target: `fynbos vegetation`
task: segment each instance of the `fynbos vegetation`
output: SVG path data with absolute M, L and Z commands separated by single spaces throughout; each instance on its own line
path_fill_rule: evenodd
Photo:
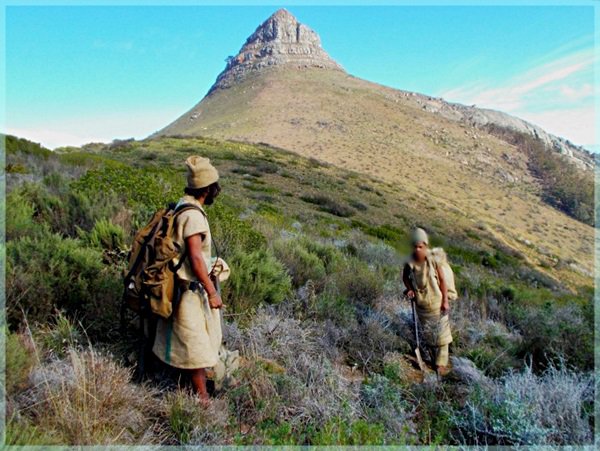
M 450 307 L 456 336 L 452 348 L 454 372 L 439 385 L 427 384 L 408 357 L 414 347 L 409 306 L 401 296 L 400 268 L 406 253 L 406 229 L 416 221 L 412 202 L 384 185 L 265 146 L 198 138 L 169 138 L 48 151 L 27 141 L 11 138 L 6 165 L 23 169 L 8 171 L 6 246 L 7 266 L 6 439 L 8 444 L 70 445 L 197 444 L 428 445 L 580 445 L 593 443 L 593 334 L 592 279 L 573 287 L 513 252 L 484 231 L 443 222 L 434 210 L 418 217 L 431 231 L 436 243 L 445 247 L 456 274 L 460 299 Z M 242 363 L 232 379 L 216 393 L 207 411 L 185 387 L 173 383 L 178 377 L 158 368 L 143 385 L 132 382 L 136 344 L 131 330 L 119 332 L 119 307 L 125 258 L 132 236 L 156 209 L 180 197 L 184 181 L 183 161 L 191 153 L 209 156 L 222 174 L 223 195 L 207 210 L 219 252 L 232 267 L 232 278 L 224 284 L 225 320 L 224 337 L 228 348 L 240 350 Z M 328 193 L 319 199 L 312 184 Z M 571 274 L 567 265 L 552 274 Z

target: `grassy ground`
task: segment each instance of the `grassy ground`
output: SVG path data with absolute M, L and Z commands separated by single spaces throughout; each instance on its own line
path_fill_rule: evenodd
M 455 211 L 429 207 L 416 212 L 415 192 L 272 147 L 204 138 L 165 138 L 154 140 L 93 145 L 51 153 L 19 141 L 7 153 L 7 393 L 7 442 L 13 444 L 578 444 L 591 442 L 593 341 L 592 281 L 568 268 L 540 268 L 481 225 L 463 219 Z M 129 381 L 135 360 L 132 338 L 118 331 L 121 273 L 132 234 L 162 205 L 179 197 L 184 181 L 183 161 L 190 153 L 209 156 L 222 175 L 223 196 L 208 210 L 212 229 L 221 253 L 233 268 L 232 278 L 223 286 L 227 312 L 224 337 L 229 348 L 241 350 L 241 367 L 205 412 L 194 397 L 161 372 L 143 386 Z M 433 244 L 445 246 L 455 271 L 461 299 L 453 306 L 454 339 L 452 354 L 473 361 L 477 382 L 459 372 L 439 386 L 423 385 L 408 356 L 413 348 L 409 307 L 400 297 L 399 271 L 407 252 L 406 235 L 415 223 L 430 229 Z

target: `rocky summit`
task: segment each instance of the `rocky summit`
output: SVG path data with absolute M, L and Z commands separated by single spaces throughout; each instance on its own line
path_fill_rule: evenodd
M 219 76 L 209 92 L 222 88 L 227 88 L 240 81 L 249 73 L 273 66 L 285 65 L 299 67 L 312 67 L 343 70 L 322 48 L 319 35 L 307 26 L 300 23 L 291 13 L 284 9 L 280 9 L 263 22 L 247 40 L 237 55 L 229 58 L 226 68 Z

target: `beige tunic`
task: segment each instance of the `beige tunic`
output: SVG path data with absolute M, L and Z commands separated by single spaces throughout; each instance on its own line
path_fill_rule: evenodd
M 446 345 L 452 342 L 452 338 L 448 315 L 441 315 L 442 295 L 438 280 L 435 261 L 430 258 L 421 263 L 412 262 L 408 265 L 414 268 L 415 281 L 417 285 L 416 296 L 416 309 L 426 342 L 432 346 L 441 346 Z
M 153 350 L 154 354 L 160 359 L 171 366 L 187 369 L 206 368 L 215 366 L 218 361 L 218 355 L 222 337 L 220 310 L 210 308 L 206 293 L 201 288 L 195 291 L 187 290 L 182 294 L 179 305 L 173 315 L 168 319 L 159 318 Z M 208 221 L 202 212 L 193 209 L 183 212 L 178 216 L 175 229 L 174 238 L 181 246 L 185 253 L 185 238 L 197 234 L 203 234 L 202 252 L 209 273 L 211 269 L 211 237 Z M 192 281 L 198 280 L 193 273 L 189 259 L 186 258 L 176 275 L 183 280 Z M 180 199 L 180 203 L 190 203 L 203 207 L 194 197 L 186 195 Z

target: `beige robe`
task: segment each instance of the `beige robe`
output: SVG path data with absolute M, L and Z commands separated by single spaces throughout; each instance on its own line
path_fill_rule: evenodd
M 208 368 L 217 365 L 222 338 L 220 310 L 210 308 L 207 295 L 203 288 L 194 291 L 188 290 L 183 292 L 179 304 L 170 319 L 159 318 L 153 348 L 153 352 L 160 360 L 174 367 L 186 369 Z M 211 257 L 211 239 L 209 223 L 205 215 L 201 212 L 194 209 L 190 209 L 181 213 L 177 218 L 174 235 L 174 240 L 181 245 L 185 253 L 185 238 L 197 234 L 203 234 L 202 252 L 209 273 L 214 263 Z M 187 257 L 177 273 L 178 278 L 188 281 L 197 281 Z M 194 197 L 186 195 L 180 199 L 180 203 L 190 203 L 203 207 Z M 173 262 L 177 265 L 177 259 Z
M 452 342 L 452 338 L 448 315 L 441 315 L 442 293 L 440 288 L 436 271 L 436 262 L 431 258 L 429 258 L 422 263 L 410 262 L 408 265 L 413 267 L 417 286 L 416 289 L 416 309 L 426 343 L 431 346 L 443 346 Z

